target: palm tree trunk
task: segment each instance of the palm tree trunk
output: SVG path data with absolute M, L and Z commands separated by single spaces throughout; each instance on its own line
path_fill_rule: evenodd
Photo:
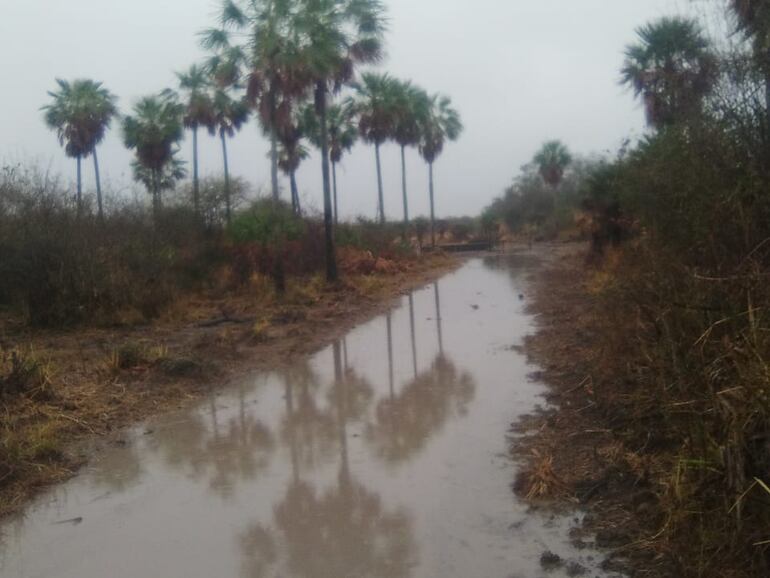
M 434 185 L 433 166 L 433 162 L 429 162 L 429 185 L 430 207 L 431 231 L 431 240 L 432 246 L 434 249 L 436 245 L 435 228 L 435 220 L 434 197 Z
M 192 127 L 193 141 L 193 197 L 194 211 L 196 216 L 200 215 L 199 181 L 198 145 L 198 129 L 197 125 Z
M 228 225 L 231 223 L 232 214 L 231 197 L 230 183 L 229 170 L 228 155 L 226 139 L 226 135 L 224 131 L 220 131 L 220 136 L 222 147 L 224 174 L 224 190 L 226 214 L 226 221 Z
M 98 215 L 100 220 L 104 220 L 103 205 L 102 192 L 101 188 L 100 171 L 97 153 L 96 148 L 94 148 L 93 153 L 96 189 L 98 209 Z
M 402 181 L 403 202 L 404 208 L 404 223 L 407 228 L 409 224 L 408 202 L 407 191 L 406 164 L 405 157 L 405 147 L 403 144 L 401 147 Z
M 326 274 L 328 282 L 337 282 L 338 274 L 334 243 L 331 189 L 330 182 L 329 153 L 327 119 L 327 87 L 325 81 L 319 81 L 316 87 L 315 99 L 316 109 L 319 117 L 321 144 L 322 167 L 324 202 L 325 251 L 326 257 Z
M 151 171 L 152 198 L 153 214 L 155 224 L 157 225 L 160 211 L 159 192 L 157 169 L 153 168 Z
M 337 163 L 333 161 L 331 164 L 332 171 L 333 191 L 333 197 L 334 219 L 334 224 L 337 225 L 338 223 L 338 203 L 337 188 L 336 165 Z
M 81 155 L 76 156 L 77 168 L 77 195 L 76 199 L 77 205 L 77 213 L 79 217 L 82 210 L 82 160 Z
M 301 211 L 300 204 L 298 189 L 296 178 L 296 169 L 292 169 L 290 173 L 290 183 L 292 199 L 292 205 L 295 213 L 299 215 Z
M 386 221 L 384 207 L 384 197 L 381 167 L 380 152 L 380 143 L 375 143 L 376 162 L 378 185 L 378 206 L 379 222 L 383 225 Z
M 274 201 L 279 201 L 278 169 L 277 132 L 276 122 L 277 118 L 277 107 L 275 95 L 275 91 L 271 88 L 268 96 L 269 100 L 270 128 L 270 150 L 271 172 L 271 185 L 272 197 Z

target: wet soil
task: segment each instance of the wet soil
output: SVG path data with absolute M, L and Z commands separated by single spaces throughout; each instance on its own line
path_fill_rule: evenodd
M 96 452 L 89 466 L 69 482 L 52 488 L 0 527 L 0 574 L 10 578 L 63 577 L 273 577 L 464 577 L 615 576 L 600 567 L 602 555 L 597 549 L 571 543 L 570 536 L 579 530 L 584 514 L 575 508 L 557 513 L 512 497 L 509 486 L 521 467 L 508 451 L 521 440 L 518 434 L 505 437 L 511 423 L 545 408 L 546 386 L 532 374 L 537 370 L 519 350 L 535 329 L 533 316 L 527 312 L 528 276 L 541 265 L 538 256 L 530 253 L 472 259 L 438 281 L 408 292 L 389 308 L 348 331 L 325 336 L 329 345 L 311 355 L 298 354 L 237 378 L 213 380 L 204 399 L 120 433 L 111 447 Z
M 649 432 L 643 447 L 629 448 L 624 433 L 626 425 L 621 403 L 613 404 L 610 399 L 597 400 L 593 386 L 603 355 L 599 333 L 608 333 L 600 303 L 590 289 L 591 277 L 597 273 L 587 264 L 588 246 L 575 243 L 551 248 L 547 264 L 533 275 L 530 281 L 529 312 L 537 316 L 537 331 L 527 338 L 521 350 L 538 369 L 535 377 L 548 385 L 547 403 L 538 411 L 514 422 L 515 441 L 510 450 L 523 464 L 514 485 L 515 494 L 529 503 L 546 511 L 557 511 L 578 506 L 586 513 L 580 526 L 572 529 L 571 540 L 576 547 L 599 547 L 606 551 L 603 569 L 633 576 L 668 577 L 681 576 L 655 538 L 665 523 L 650 481 L 657 469 L 667 462 L 654 447 L 654 432 Z

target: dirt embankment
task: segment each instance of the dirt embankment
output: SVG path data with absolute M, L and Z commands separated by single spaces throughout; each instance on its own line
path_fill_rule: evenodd
M 292 281 L 285 297 L 275 298 L 268 281 L 240 293 L 217 298 L 205 295 L 186 297 L 154 324 L 128 328 L 38 332 L 0 327 L 0 347 L 3 375 L 7 386 L 17 384 L 22 393 L 0 397 L 0 516 L 15 511 L 43 487 L 70 477 L 89 457 L 77 449 L 81 440 L 105 436 L 150 415 L 178 407 L 202 397 L 214 387 L 249 371 L 283 366 L 295 357 L 312 353 L 352 328 L 355 324 L 389 306 L 395 297 L 417 288 L 458 266 L 461 260 L 439 254 L 365 271 L 355 263 L 338 286 L 328 286 L 319 278 Z
M 536 377 L 552 387 L 548 398 L 550 409 L 529 417 L 514 425 L 512 453 L 525 464 L 513 487 L 516 493 L 533 504 L 544 507 L 577 507 L 587 511 L 583 529 L 571 536 L 577 547 L 591 545 L 607 551 L 604 569 L 639 576 L 681 576 L 665 548 L 673 546 L 656 540 L 666 522 L 653 489 L 657 473 L 670 463 L 665 451 L 655 447 L 653 435 L 635 445 L 628 431 L 633 428 L 626 420 L 623 400 L 597 399 L 593 379 L 606 379 L 607 355 L 601 336 L 608 334 L 607 319 L 600 300 L 594 297 L 591 287 L 597 273 L 586 265 L 587 247 L 575 244 L 555 249 L 543 269 L 532 278 L 530 309 L 538 316 L 538 332 L 527 340 L 524 349 L 530 360 L 542 369 Z M 617 379 L 622 379 L 623 367 L 613 367 Z

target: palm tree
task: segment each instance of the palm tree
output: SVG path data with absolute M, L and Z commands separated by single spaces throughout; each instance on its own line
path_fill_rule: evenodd
M 125 146 L 131 150 L 135 150 L 137 163 L 150 174 L 145 181 L 153 197 L 153 209 L 157 221 L 161 207 L 161 194 L 164 175 L 168 174 L 169 166 L 173 165 L 174 155 L 183 136 L 183 116 L 186 109 L 168 91 L 156 96 L 143 97 L 134 107 L 132 115 L 126 116 L 123 121 L 123 135 Z
M 279 168 L 289 177 L 292 202 L 292 209 L 298 216 L 301 212 L 301 208 L 298 188 L 296 178 L 296 173 L 302 161 L 309 157 L 309 153 L 306 147 L 302 145 L 300 139 L 292 137 L 282 140 L 279 150 Z
M 746 38 L 752 41 L 755 57 L 764 75 L 765 89 L 765 103 L 767 112 L 770 116 L 770 3 L 766 0 L 730 0 L 730 7 L 736 16 L 738 30 L 744 34 Z
M 226 221 L 230 225 L 232 217 L 231 190 L 227 143 L 227 139 L 233 137 L 248 120 L 250 113 L 249 107 L 243 99 L 234 98 L 228 90 L 220 88 L 215 91 L 212 103 L 213 123 L 209 126 L 212 134 L 218 133 L 221 143 L 223 159 L 226 214 Z
M 205 68 L 197 65 L 193 65 L 185 72 L 176 74 L 180 89 L 184 95 L 184 103 L 185 109 L 183 117 L 184 126 L 192 131 L 193 141 L 193 203 L 196 216 L 200 213 L 199 173 L 198 148 L 198 129 L 202 127 L 211 129 L 213 125 L 213 105 L 210 93 L 211 84 L 210 77 Z
M 326 275 L 329 282 L 338 280 L 338 274 L 334 244 L 332 204 L 329 160 L 328 101 L 329 93 L 335 93 L 351 80 L 358 65 L 378 63 L 382 56 L 382 42 L 385 29 L 384 6 L 380 0 L 297 0 L 298 8 L 295 20 L 295 31 L 301 39 L 304 59 L 313 82 L 315 107 L 318 116 L 323 178 Z
M 554 189 L 558 187 L 562 180 L 567 167 L 572 161 L 572 157 L 567 148 L 564 144 L 557 140 L 546 142 L 534 157 L 534 162 L 538 168 L 540 174 L 545 182 Z
M 422 128 L 422 133 L 419 148 L 420 154 L 429 166 L 429 185 L 431 232 L 431 243 L 435 248 L 435 218 L 434 195 L 434 163 L 443 151 L 446 141 L 456 141 L 464 129 L 458 112 L 452 108 L 451 101 L 448 97 L 440 95 L 433 95 L 428 98 L 426 113 Z
M 162 192 L 174 189 L 177 182 L 183 179 L 187 176 L 186 163 L 176 158 L 174 152 L 171 159 L 157 175 L 154 171 L 136 160 L 131 161 L 131 166 L 134 180 L 144 185 L 148 191 L 153 192 L 156 185 L 159 192 Z
M 668 126 L 699 109 L 703 99 L 710 91 L 715 81 L 716 61 L 709 42 L 695 21 L 680 17 L 665 17 L 638 28 L 637 33 L 640 42 L 626 47 L 624 65 L 621 71 L 622 83 L 632 87 L 636 95 L 644 99 L 648 124 L 656 128 Z
M 401 151 L 402 185 L 404 212 L 404 220 L 405 226 L 409 226 L 409 219 L 406 172 L 406 158 L 405 151 L 407 146 L 419 146 L 422 130 L 422 126 L 427 115 L 429 98 L 426 92 L 408 82 L 400 82 L 396 93 L 395 112 L 395 120 L 393 130 L 393 138 L 399 144 Z
M 334 225 L 338 224 L 339 217 L 338 193 L 336 167 L 341 161 L 344 154 L 352 149 L 358 137 L 358 130 L 355 120 L 355 110 L 350 106 L 333 105 L 328 108 L 327 114 L 328 136 L 329 141 L 328 145 L 331 164 L 333 199 L 333 211 Z M 317 116 L 313 107 L 307 107 L 304 112 L 304 122 L 308 137 L 314 146 L 320 149 L 321 145 Z
M 396 108 L 400 85 L 396 80 L 386 74 L 364 73 L 361 78 L 361 82 L 355 85 L 357 96 L 354 102 L 354 106 L 359 119 L 359 132 L 363 140 L 374 145 L 376 161 L 378 192 L 378 215 L 380 223 L 385 223 L 386 219 L 384 207 L 384 199 L 380 153 L 380 146 L 393 136 L 396 122 Z
M 43 107 L 45 121 L 48 127 L 56 131 L 60 142 L 65 148 L 65 154 L 77 160 L 77 200 L 78 212 L 82 211 L 82 179 L 81 160 L 91 154 L 93 154 L 99 217 L 103 219 L 103 207 L 100 174 L 96 146 L 101 143 L 112 120 L 117 114 L 116 97 L 103 87 L 101 83 L 86 79 L 82 79 L 71 82 L 57 79 L 59 91 L 47 93 L 54 99 L 52 103 Z
M 247 94 L 249 101 L 257 109 L 262 126 L 268 134 L 270 142 L 271 188 L 273 200 L 279 199 L 278 173 L 278 134 L 290 111 L 293 100 L 302 97 L 309 82 L 292 22 L 299 2 L 286 0 L 224 0 L 220 18 L 223 26 L 246 33 L 250 41 L 244 53 L 248 55 L 247 64 L 249 71 Z
M 310 155 L 302 142 L 307 136 L 308 129 L 306 125 L 308 117 L 304 109 L 293 106 L 288 119 L 282 122 L 278 135 L 280 143 L 278 163 L 280 169 L 290 178 L 291 202 L 293 211 L 299 215 L 301 211 L 299 193 L 296 180 L 296 173 L 302 161 Z

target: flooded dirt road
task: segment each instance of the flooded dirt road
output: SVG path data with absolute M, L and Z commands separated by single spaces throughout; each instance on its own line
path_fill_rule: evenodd
M 119 444 L 98 456 L 79 476 L 43 495 L 21 515 L 1 525 L 0 576 L 7 578 L 90 578 L 187 577 L 440 578 L 563 576 L 583 567 L 594 577 L 600 555 L 569 546 L 568 532 L 577 515 L 561 518 L 529 511 L 509 490 L 517 468 L 508 456 L 506 434 L 511 423 L 540 404 L 544 387 L 527 378 L 534 368 L 512 347 L 534 328 L 520 297 L 526 275 L 536 261 L 524 257 L 502 256 L 473 260 L 435 284 L 402 298 L 393 310 L 362 325 L 312 357 L 275 372 L 255 375 L 216 391 L 198 407 L 150 421 L 126 433 Z M 573 563 L 546 573 L 539 560 L 546 549 Z

